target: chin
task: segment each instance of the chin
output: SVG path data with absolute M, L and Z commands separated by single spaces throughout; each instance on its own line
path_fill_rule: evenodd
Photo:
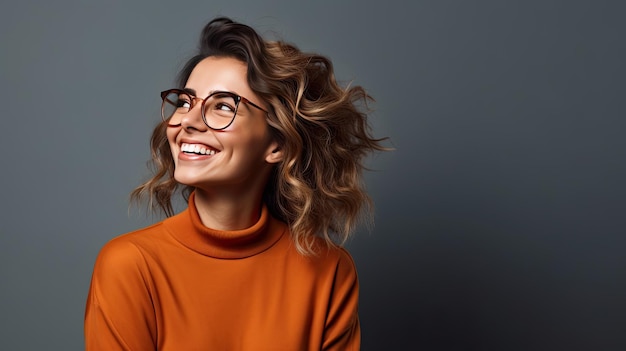
M 200 179 L 196 176 L 194 176 L 186 174 L 176 174 L 176 172 L 175 171 L 174 177 L 175 181 L 183 185 L 196 187 L 205 182 L 207 180 Z

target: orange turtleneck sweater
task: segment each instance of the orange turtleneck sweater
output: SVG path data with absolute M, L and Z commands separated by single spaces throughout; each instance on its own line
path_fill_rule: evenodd
M 350 255 L 343 249 L 320 250 L 318 256 L 304 257 L 296 251 L 286 223 L 275 220 L 265 207 L 258 222 L 250 228 L 236 231 L 218 231 L 203 226 L 196 210 L 192 194 L 188 208 L 179 214 L 154 225 L 113 239 L 103 247 L 95 263 L 85 314 L 85 337 L 87 351 L 145 350 L 359 350 L 360 330 L 357 312 L 358 285 L 355 267 Z

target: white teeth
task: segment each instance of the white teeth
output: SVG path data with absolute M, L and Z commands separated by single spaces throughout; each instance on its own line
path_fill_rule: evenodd
M 181 146 L 181 151 L 186 152 L 195 153 L 205 155 L 213 155 L 217 152 L 216 151 L 211 149 L 207 149 L 207 148 L 198 144 L 194 144 L 182 143 Z

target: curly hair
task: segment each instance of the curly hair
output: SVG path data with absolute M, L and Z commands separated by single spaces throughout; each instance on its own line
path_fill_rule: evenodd
M 253 28 L 221 16 L 208 23 L 202 31 L 198 53 L 187 61 L 178 76 L 177 83 L 182 88 L 196 65 L 209 56 L 234 58 L 247 64 L 247 78 L 250 88 L 269 105 L 267 120 L 272 136 L 279 142 L 284 160 L 275 166 L 264 190 L 263 199 L 272 215 L 289 225 L 297 250 L 304 255 L 314 254 L 316 250 L 316 237 L 321 237 L 328 246 L 342 246 L 349 237 L 364 214 L 372 215 L 372 203 L 362 184 L 363 159 L 370 152 L 388 150 L 380 143 L 387 138 L 373 139 L 367 120 L 368 102 L 373 100 L 360 85 L 342 88 L 335 79 L 332 62 L 327 58 L 318 54 L 301 52 L 296 46 L 282 41 L 265 41 Z M 179 189 L 186 201 L 194 188 L 189 186 L 180 187 L 174 178 L 174 163 L 166 135 L 167 124 L 163 121 L 154 130 L 150 141 L 153 177 L 131 192 L 131 199 L 138 201 L 146 196 L 149 200 L 149 207 L 168 216 L 173 215 L 172 196 Z

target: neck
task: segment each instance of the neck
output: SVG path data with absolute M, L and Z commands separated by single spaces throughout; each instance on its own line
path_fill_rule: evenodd
M 259 219 L 261 213 L 262 203 L 261 195 L 251 199 L 243 199 L 239 196 L 232 197 L 228 196 L 218 196 L 217 195 L 196 187 L 194 200 L 197 211 L 203 225 L 209 228 L 226 231 L 239 230 L 248 228 L 255 224 Z

